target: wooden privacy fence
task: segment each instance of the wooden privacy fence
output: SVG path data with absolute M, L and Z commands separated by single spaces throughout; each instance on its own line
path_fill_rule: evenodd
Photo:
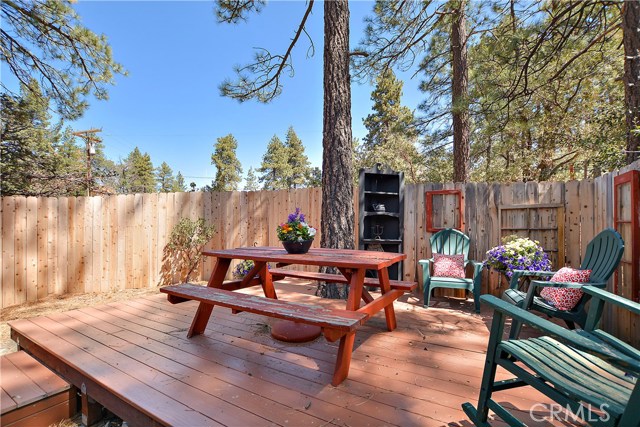
M 295 207 L 300 207 L 312 225 L 319 229 L 321 213 L 321 188 L 276 191 L 205 193 L 201 192 L 122 195 L 115 196 L 42 198 L 2 197 L 1 227 L 2 277 L 1 306 L 5 307 L 39 300 L 51 294 L 116 291 L 121 289 L 153 287 L 158 284 L 163 249 L 175 224 L 183 217 L 202 218 L 217 228 L 208 248 L 227 248 L 252 245 L 279 245 L 275 229 Z M 403 269 L 406 280 L 419 280 L 417 260 L 430 257 L 428 239 L 425 192 L 437 190 L 460 190 L 460 210 L 455 200 L 432 198 L 433 226 L 452 226 L 460 215 L 463 229 L 471 238 L 471 259 L 483 260 L 487 250 L 499 244 L 501 236 L 508 234 L 530 235 L 551 251 L 555 263 L 579 266 L 586 245 L 601 229 L 613 226 L 613 178 L 619 173 L 611 173 L 595 179 L 562 183 L 540 182 L 501 184 L 472 183 L 468 184 L 421 184 L 405 186 L 404 251 L 408 256 Z M 640 335 L 637 317 L 617 319 L 614 313 L 607 313 L 605 319 L 613 332 L 627 337 Z M 505 286 L 498 275 L 486 272 L 483 282 L 483 293 L 500 294 Z M 208 277 L 213 265 L 208 258 L 200 272 L 202 278 Z M 640 169 L 640 161 L 626 169 Z M 356 192 L 354 196 L 356 215 L 358 205 Z M 313 246 L 319 246 L 319 235 Z

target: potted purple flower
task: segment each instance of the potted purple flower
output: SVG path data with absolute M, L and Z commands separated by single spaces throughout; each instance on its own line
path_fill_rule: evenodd
M 316 233 L 316 229 L 306 223 L 305 215 L 301 213 L 300 208 L 296 208 L 295 212 L 288 215 L 287 222 L 280 224 L 277 228 L 277 234 L 285 249 L 288 253 L 297 254 L 306 253 L 310 248 Z
M 551 263 L 548 256 L 538 242 L 527 238 L 512 235 L 507 236 L 502 239 L 503 244 L 495 247 L 486 252 L 487 258 L 484 263 L 488 267 L 493 269 L 503 274 L 510 279 L 514 270 L 547 271 L 551 271 Z

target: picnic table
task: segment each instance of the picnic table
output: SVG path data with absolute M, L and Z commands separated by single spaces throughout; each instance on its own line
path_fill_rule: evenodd
M 320 327 L 327 341 L 340 341 L 332 384 L 336 386 L 347 377 L 357 328 L 373 315 L 384 310 L 388 330 L 393 331 L 397 326 L 393 302 L 405 293 L 415 289 L 417 283 L 389 280 L 388 267 L 405 259 L 407 255 L 400 253 L 340 249 L 314 248 L 303 254 L 288 254 L 283 248 L 271 247 L 244 247 L 235 249 L 203 251 L 204 256 L 216 257 L 216 263 L 206 287 L 185 284 L 163 287 L 161 291 L 167 293 L 170 302 L 177 303 L 189 300 L 196 300 L 200 302 L 187 336 L 191 337 L 203 333 L 215 305 L 231 308 L 235 313 L 245 311 Z M 279 301 L 273 281 L 287 276 L 345 284 L 349 289 L 345 310 L 331 308 L 306 303 Z M 243 279 L 223 282 L 233 259 L 254 261 L 254 267 Z M 287 265 L 308 265 L 322 267 L 336 267 L 341 274 L 332 274 L 291 270 L 280 268 Z M 251 286 L 261 286 L 265 297 L 233 292 Z M 380 287 L 380 296 L 374 298 L 364 285 Z M 377 272 L 377 278 L 365 278 L 367 269 Z M 275 263 L 277 268 L 268 269 L 267 263 Z

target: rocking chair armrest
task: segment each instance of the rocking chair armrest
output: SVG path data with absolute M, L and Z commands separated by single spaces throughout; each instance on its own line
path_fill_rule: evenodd
M 586 286 L 603 287 L 607 284 L 603 282 L 585 282 L 581 283 L 573 282 L 561 282 L 541 281 L 535 280 L 531 281 L 530 288 L 552 287 L 557 288 L 562 288 L 581 289 Z
M 538 288 L 549 287 L 560 288 L 581 289 L 588 285 L 600 287 L 606 286 L 606 283 L 601 283 L 597 282 L 587 283 L 563 282 L 558 282 L 544 281 L 532 280 L 528 288 L 526 296 L 522 308 L 528 310 L 532 308 L 534 300 L 534 297 Z
M 480 297 L 482 302 L 492 307 L 495 311 L 512 318 L 515 321 L 521 322 L 541 331 L 547 335 L 555 337 L 575 348 L 596 356 L 636 376 L 640 375 L 640 359 L 620 352 L 611 346 L 602 344 L 587 337 L 583 336 L 525 310 L 500 299 L 492 295 L 487 294 Z M 501 322 L 505 321 L 503 316 Z
M 512 289 L 517 289 L 519 280 L 522 277 L 551 277 L 556 273 L 553 271 L 545 271 L 523 270 L 514 270 L 510 281 L 509 288 Z

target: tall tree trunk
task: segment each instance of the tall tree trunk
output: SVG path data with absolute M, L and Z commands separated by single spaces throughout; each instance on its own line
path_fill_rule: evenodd
M 469 178 L 470 148 L 470 128 L 468 90 L 467 40 L 465 11 L 467 0 L 452 0 L 453 12 L 451 35 L 452 67 L 452 105 L 453 127 L 454 182 L 467 182 Z
M 636 1 L 624 1 L 622 21 L 623 39 L 625 60 L 624 67 L 624 80 L 627 132 L 627 154 L 626 159 L 627 165 L 640 158 L 640 134 L 631 130 L 640 131 L 640 2 Z
M 354 224 L 352 163 L 353 159 L 350 80 L 349 67 L 349 8 L 347 0 L 334 0 L 324 2 L 324 92 L 322 198 L 321 229 L 321 246 L 329 248 L 351 249 L 355 247 L 355 229 Z M 328 284 L 318 289 L 318 293 L 324 297 L 335 298 L 344 298 L 347 287 L 338 287 L 334 284 Z

